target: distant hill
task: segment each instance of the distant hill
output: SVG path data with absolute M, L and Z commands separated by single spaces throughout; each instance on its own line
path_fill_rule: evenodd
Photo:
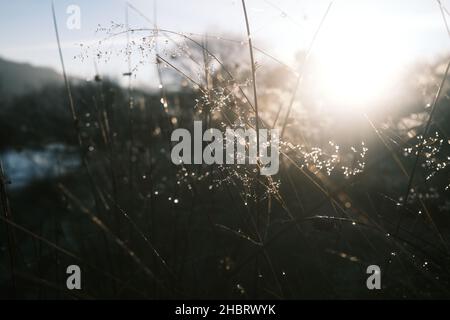
M 19 95 L 34 90 L 38 90 L 47 85 L 56 84 L 62 84 L 63 79 L 61 75 L 55 71 L 49 68 L 32 66 L 32 65 L 25 63 L 18 63 L 0 58 L 0 94 L 4 97 Z

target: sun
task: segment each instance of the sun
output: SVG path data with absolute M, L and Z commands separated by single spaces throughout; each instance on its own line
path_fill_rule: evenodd
M 407 57 L 405 56 L 407 49 L 402 43 L 401 35 L 395 32 L 395 27 L 370 19 L 362 19 L 361 17 L 347 16 L 329 26 L 322 32 L 320 40 L 313 54 L 317 64 L 315 80 L 322 99 L 337 111 L 346 113 L 359 112 L 366 110 L 391 94 L 396 81 Z

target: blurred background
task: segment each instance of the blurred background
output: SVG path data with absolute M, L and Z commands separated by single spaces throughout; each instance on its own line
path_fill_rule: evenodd
M 1 170 L 0 297 L 7 299 L 121 299 L 141 298 L 336 299 L 449 298 L 450 162 L 448 74 L 450 41 L 448 1 L 365 0 L 305 1 L 276 0 L 176 1 L 53 1 L 40 1 L 23 0 L 0 4 L 0 150 Z M 280 171 L 274 176 L 260 176 L 256 165 L 173 165 L 170 156 L 172 131 L 177 128 L 192 129 L 194 120 L 203 120 L 203 128 L 272 128 L 280 130 Z M 82 268 L 82 290 L 66 289 L 66 268 L 73 263 Z M 380 265 L 382 290 L 368 290 L 366 285 L 368 265 Z

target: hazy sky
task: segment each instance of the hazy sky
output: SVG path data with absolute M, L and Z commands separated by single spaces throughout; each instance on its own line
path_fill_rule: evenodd
M 364 43 L 370 41 L 384 47 L 384 51 L 390 51 L 399 59 L 409 60 L 419 58 L 430 58 L 437 54 L 446 54 L 450 48 L 450 40 L 447 34 L 439 8 L 435 0 L 335 0 L 317 42 L 316 51 L 337 50 L 341 46 L 354 46 L 353 42 L 360 41 L 365 36 Z M 329 0 L 247 0 L 247 4 L 255 45 L 261 47 L 282 60 L 290 63 L 294 53 L 298 50 L 307 46 L 330 2 Z M 60 70 L 51 15 L 51 2 L 46 0 L 23 0 L 7 1 L 3 0 L 0 5 L 0 56 L 13 60 L 51 67 Z M 90 77 L 93 73 L 93 63 L 74 60 L 73 56 L 79 53 L 79 43 L 88 43 L 105 36 L 94 32 L 98 25 L 109 26 L 111 22 L 124 23 L 126 2 L 122 0 L 56 0 L 55 4 L 61 39 L 69 73 L 84 77 Z M 245 27 L 240 0 L 156 0 L 158 26 L 162 28 L 183 32 L 205 33 L 244 39 Z M 67 7 L 72 4 L 78 5 L 81 10 L 81 30 L 70 30 L 66 27 Z M 130 0 L 129 2 L 146 14 L 149 18 L 153 18 L 154 0 Z M 100 65 L 101 71 L 117 77 L 126 69 L 126 62 L 122 64 Z M 131 27 L 150 27 L 149 23 L 133 11 L 129 11 L 129 18 Z M 349 38 L 348 34 L 357 34 L 356 38 Z M 441 1 L 446 5 L 450 5 L 450 1 Z

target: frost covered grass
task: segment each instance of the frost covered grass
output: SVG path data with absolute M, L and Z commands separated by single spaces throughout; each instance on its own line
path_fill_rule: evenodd
M 97 30 L 104 38 L 94 46 L 80 45 L 80 54 L 73 58 L 84 62 L 109 63 L 118 58 L 127 64 L 125 89 L 112 84 L 97 72 L 93 81 L 80 89 L 71 85 L 64 70 L 63 51 L 60 56 L 65 80 L 66 100 L 82 161 L 79 170 L 28 189 L 22 194 L 8 194 L 2 174 L 2 218 L 7 228 L 9 260 L 1 262 L 12 274 L 1 283 L 10 297 L 69 298 L 293 298 L 408 298 L 449 297 L 449 233 L 450 229 L 448 107 L 448 66 L 443 72 L 435 71 L 448 62 L 439 62 L 427 76 L 427 84 L 404 84 L 415 103 L 394 109 L 389 103 L 370 110 L 330 112 L 314 92 L 314 60 L 311 50 L 332 7 L 328 7 L 306 51 L 300 55 L 298 65 L 289 66 L 255 45 L 252 35 L 252 21 L 242 0 L 244 39 L 237 39 L 177 32 L 160 28 L 142 12 L 130 5 L 126 14 L 136 13 L 145 18 L 153 27 L 132 28 L 126 24 L 115 23 Z M 173 145 L 170 134 L 181 127 L 193 132 L 194 121 L 202 121 L 204 129 L 277 129 L 281 132 L 279 173 L 272 175 L 261 175 L 262 164 L 173 164 L 170 156 Z M 84 290 L 81 295 L 64 289 L 65 267 L 69 264 L 79 264 L 83 271 Z M 375 264 L 382 269 L 382 291 L 368 291 L 365 285 L 366 267 Z M 134 87 L 136 72 L 149 66 L 154 68 L 153 92 Z M 25 213 L 31 210 L 23 201 L 36 194 L 40 197 L 36 216 L 31 220 Z M 125 36 L 126 46 L 117 48 L 110 43 Z M 252 148 L 246 139 L 245 149 Z

